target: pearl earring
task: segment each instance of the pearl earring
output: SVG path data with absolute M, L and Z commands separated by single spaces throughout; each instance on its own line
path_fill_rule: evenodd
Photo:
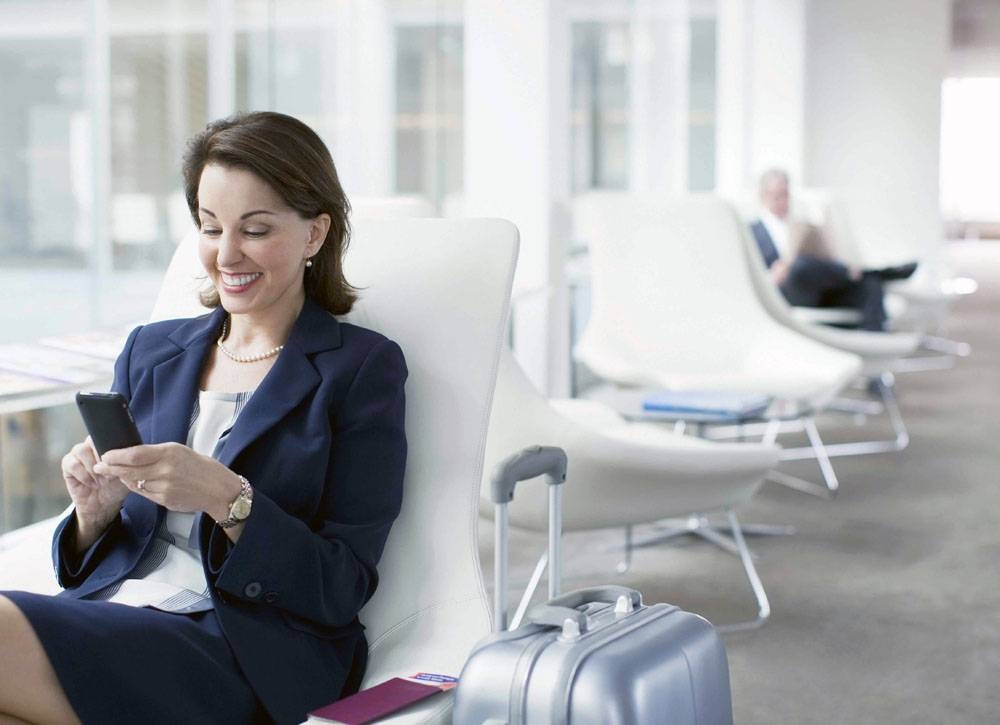
M 305 266 L 308 268 L 313 266 L 313 262 L 311 259 L 307 259 L 305 263 Z

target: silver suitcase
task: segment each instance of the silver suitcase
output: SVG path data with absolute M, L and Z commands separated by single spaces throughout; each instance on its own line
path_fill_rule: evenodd
M 457 725 L 641 725 L 647 723 L 731 725 L 732 719 L 728 665 L 725 650 L 717 633 L 705 619 L 667 604 L 643 605 L 638 591 L 616 586 L 585 589 L 559 596 L 560 491 L 566 468 L 565 454 L 560 449 L 533 447 L 508 458 L 495 471 L 491 493 L 496 507 L 495 632 L 479 643 L 464 666 L 456 692 L 453 722 Z M 550 484 L 549 579 L 550 600 L 529 610 L 524 625 L 505 632 L 508 521 L 506 510 L 517 482 L 546 473 Z

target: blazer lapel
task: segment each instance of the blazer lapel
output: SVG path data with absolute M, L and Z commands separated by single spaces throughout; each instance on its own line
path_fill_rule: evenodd
M 196 318 L 178 328 L 170 336 L 170 340 L 181 348 L 178 354 L 156 365 L 153 370 L 154 406 L 155 413 L 152 422 L 152 443 L 173 442 L 185 443 L 188 435 L 188 429 L 204 361 L 213 339 L 213 335 L 221 326 L 225 311 L 220 307 L 207 316 Z
M 339 324 L 334 317 L 311 300 L 307 299 L 282 352 L 238 417 L 219 455 L 219 461 L 228 467 L 245 448 L 288 414 L 319 385 L 321 378 L 309 358 L 309 354 L 341 346 Z

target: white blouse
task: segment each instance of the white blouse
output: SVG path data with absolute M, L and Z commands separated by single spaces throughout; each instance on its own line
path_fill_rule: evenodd
M 154 541 L 130 577 L 96 592 L 89 597 L 133 606 L 146 606 L 177 613 L 187 613 L 205 611 L 213 608 L 199 550 L 196 513 L 183 513 L 168 511 L 163 519 Z M 235 421 L 253 392 L 230 393 L 200 391 L 189 426 L 187 445 L 198 453 L 217 457 Z

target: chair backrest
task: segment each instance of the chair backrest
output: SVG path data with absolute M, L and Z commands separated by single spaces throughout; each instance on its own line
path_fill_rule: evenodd
M 382 219 L 357 221 L 345 264 L 347 279 L 362 290 L 360 300 L 345 320 L 377 330 L 400 343 L 410 372 L 407 388 L 407 432 L 409 448 L 403 510 L 393 528 L 379 568 L 380 584 L 375 596 L 361 613 L 371 647 L 366 686 L 396 675 L 409 675 L 418 670 L 458 674 L 473 644 L 490 631 L 489 612 L 478 559 L 477 514 L 486 435 L 517 252 L 517 228 L 503 220 Z M 170 316 L 171 310 L 199 312 L 190 285 L 170 288 L 170 279 L 190 280 L 197 264 L 191 238 L 179 247 L 156 306 L 158 317 Z
M 198 292 L 211 287 L 197 257 L 198 234 L 191 226 L 186 206 L 181 210 L 187 221 L 184 237 L 172 257 L 150 319 L 156 320 L 201 315 L 207 310 L 198 303 Z M 426 198 L 415 195 L 398 195 L 385 197 L 351 197 L 351 223 L 365 219 L 385 219 L 426 218 L 435 216 L 433 208 Z
M 716 373 L 741 367 L 741 357 L 750 354 L 755 340 L 778 327 L 757 298 L 744 257 L 742 221 L 729 203 L 712 196 L 673 198 L 660 195 L 603 192 L 581 196 L 575 204 L 574 215 L 577 237 L 589 244 L 592 293 L 591 317 L 576 349 L 577 356 L 600 375 L 619 382 L 645 383 L 620 378 L 628 368 L 642 369 L 657 368 L 682 373 Z
M 795 191 L 793 211 L 793 218 L 800 218 L 795 209 L 799 204 L 810 205 L 818 211 L 818 218 L 809 220 L 821 227 L 829 251 L 834 258 L 847 265 L 861 267 L 872 267 L 861 245 L 851 221 L 851 217 L 844 199 L 833 190 L 813 187 L 800 189 Z
M 357 219 L 372 219 L 427 218 L 437 216 L 433 206 L 429 200 L 419 195 L 395 195 L 386 197 L 363 196 L 351 196 L 350 201 L 352 210 L 351 215 L 352 222 Z
M 909 238 L 907 228 L 881 198 L 861 195 L 842 190 L 818 188 L 809 188 L 795 192 L 804 198 L 816 200 L 822 208 L 825 222 L 824 228 L 835 256 L 846 264 L 866 268 L 877 268 L 910 262 L 924 257 L 927 250 L 919 248 L 917 241 Z
M 464 220 L 373 220 L 356 223 L 354 242 L 345 262 L 350 281 L 364 289 L 361 300 L 347 320 L 379 330 L 400 343 L 411 375 L 407 387 L 407 430 L 409 449 L 403 513 L 395 524 L 379 566 L 381 586 L 361 616 L 368 629 L 371 656 L 366 682 L 377 682 L 392 674 L 411 674 L 416 663 L 456 675 L 475 642 L 489 631 L 490 623 L 478 556 L 478 501 L 486 436 L 518 247 L 518 231 L 504 220 Z
M 209 311 L 199 303 L 199 292 L 211 286 L 198 258 L 198 233 L 192 229 L 182 239 L 171 258 L 150 317 L 150 321 L 198 316 Z

